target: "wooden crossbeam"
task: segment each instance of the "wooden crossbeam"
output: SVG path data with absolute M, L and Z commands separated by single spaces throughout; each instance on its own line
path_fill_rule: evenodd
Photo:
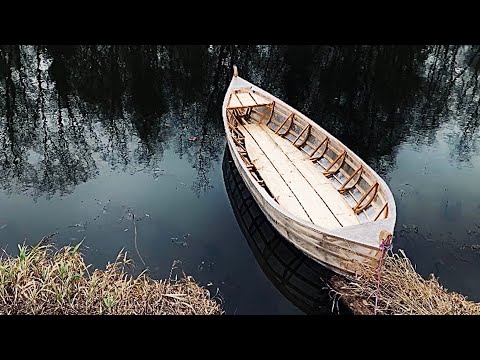
M 378 191 L 378 187 L 379 185 L 377 181 L 376 183 L 372 185 L 368 191 L 364 193 L 362 197 L 359 200 L 353 209 L 356 214 L 358 214 L 362 211 L 368 207 L 375 197 Z M 360 206 L 361 204 L 365 199 L 372 191 L 373 190 L 374 190 L 374 192 L 373 196 L 369 199 L 365 205 Z
M 322 172 L 325 176 L 329 176 L 333 174 L 339 170 L 343 164 L 344 161 L 346 156 L 346 150 L 345 150 L 339 155 L 338 155 L 334 162 L 326 169 Z M 339 167 L 335 170 L 331 170 L 336 163 L 340 161 L 341 160 Z

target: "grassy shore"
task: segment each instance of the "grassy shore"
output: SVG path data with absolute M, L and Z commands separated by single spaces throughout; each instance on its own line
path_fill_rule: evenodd
M 147 314 L 164 315 L 203 314 L 207 315 L 224 313 L 219 304 L 210 298 L 208 291 L 199 286 L 191 277 L 185 276 L 178 281 L 168 280 L 153 280 L 143 273 L 135 278 L 126 272 L 130 261 L 123 253 L 114 263 L 108 264 L 105 270 L 90 271 L 77 247 L 66 246 L 56 251 L 51 245 L 38 245 L 33 247 L 19 246 L 19 254 L 15 257 L 4 255 L 0 260 L 0 314 Z
M 359 265 L 356 278 L 350 281 L 339 277 L 333 277 L 332 286 L 348 307 L 356 314 L 404 315 L 480 315 L 480 304 L 469 300 L 464 295 L 446 290 L 433 275 L 426 279 L 417 273 L 413 265 L 401 249 L 398 254 L 392 254 L 386 257 L 380 275 L 380 281 L 378 281 L 379 270 Z

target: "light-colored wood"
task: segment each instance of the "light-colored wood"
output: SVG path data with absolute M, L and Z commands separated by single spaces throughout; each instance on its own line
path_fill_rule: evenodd
M 256 101 L 254 97 L 253 98 L 252 93 L 248 92 L 250 93 L 248 93 L 252 100 L 256 105 L 259 105 Z
M 228 108 L 233 108 L 242 107 L 242 105 L 241 103 L 236 96 L 232 93 L 230 99 Z
M 245 106 L 242 101 L 238 95 L 238 94 L 239 93 L 235 92 L 232 97 L 236 97 L 239 103 L 240 103 L 240 107 L 244 107 Z
M 259 124 L 248 124 L 243 127 L 255 141 L 262 150 L 264 154 L 270 161 L 287 185 L 297 198 L 312 222 L 329 229 L 341 227 L 341 223 L 336 218 L 312 187 L 283 151 L 263 129 Z M 262 170 L 258 169 L 259 172 L 270 189 L 269 182 L 263 175 Z M 272 193 L 276 194 L 277 190 L 273 188 Z M 247 148 L 250 140 L 246 139 Z M 290 144 L 297 152 L 298 150 Z
M 259 105 L 268 105 L 272 103 L 272 101 L 268 99 L 267 99 L 260 95 L 254 92 L 250 92 L 250 95 L 254 98 L 255 102 Z
M 252 162 L 274 196 L 276 201 L 297 216 L 307 221 L 311 220 L 294 194 L 282 178 L 281 176 L 260 147 L 247 130 L 241 127 L 245 137 L 245 142 L 248 154 Z
M 358 219 L 355 215 L 352 209 L 345 199 L 334 187 L 327 177 L 325 177 L 319 169 L 309 160 L 308 156 L 300 151 L 287 140 L 276 135 L 264 125 L 260 125 L 265 132 L 269 135 L 286 155 L 292 163 L 307 181 L 313 189 L 327 206 L 342 226 L 347 226 L 356 225 L 360 223 Z
M 251 96 L 247 93 L 239 92 L 241 93 L 236 93 L 236 95 L 244 107 L 245 106 L 252 107 L 252 106 L 256 106 L 258 105 Z

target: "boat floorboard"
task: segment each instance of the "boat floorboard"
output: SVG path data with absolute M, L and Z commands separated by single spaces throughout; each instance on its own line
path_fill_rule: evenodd
M 342 196 L 316 166 L 309 160 L 307 155 L 303 153 L 287 140 L 275 134 L 264 125 L 254 123 L 240 126 L 242 132 L 245 136 L 245 145 L 250 158 L 278 203 L 298 217 L 328 229 L 333 229 L 341 227 L 360 224 L 352 209 Z

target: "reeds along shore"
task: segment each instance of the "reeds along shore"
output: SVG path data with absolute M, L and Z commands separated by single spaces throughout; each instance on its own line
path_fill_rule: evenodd
M 67 246 L 55 251 L 52 245 L 37 245 L 32 247 L 19 245 L 19 254 L 15 257 L 4 255 L 0 260 L 0 314 L 170 314 L 174 315 L 187 314 L 223 314 L 220 304 L 210 297 L 209 293 L 195 282 L 192 277 L 184 276 L 179 280 L 152 280 L 144 272 L 136 277 L 129 275 L 126 270 L 131 261 L 122 253 L 115 262 L 107 265 L 105 270 L 95 270 L 91 274 L 77 246 Z M 330 282 L 333 289 L 354 314 L 403 315 L 480 315 L 480 304 L 471 301 L 461 294 L 447 291 L 432 274 L 427 280 L 421 277 L 401 249 L 398 254 L 386 256 L 381 272 L 376 269 L 359 265 L 356 278 L 351 281 L 339 276 L 334 276 Z
M 215 300 L 210 298 L 208 291 L 199 286 L 191 277 L 185 276 L 178 281 L 168 280 L 152 280 L 144 272 L 135 278 L 126 272 L 126 268 L 130 263 L 125 254 L 121 254 L 114 263 L 108 264 L 105 270 L 96 270 L 91 273 L 78 249 L 79 245 L 74 247 L 66 246 L 56 251 L 51 245 L 38 245 L 31 247 L 19 245 L 19 254 L 16 258 L 5 254 L 0 260 L 0 314 L 144 314 L 165 315 L 201 314 L 210 315 L 223 313 L 221 307 Z
M 346 280 L 336 276 L 332 280 L 332 286 L 348 307 L 356 314 L 409 315 L 480 315 L 480 303 L 472 302 L 462 295 L 454 292 L 450 292 L 441 286 L 437 279 L 432 275 L 426 280 L 418 274 L 410 261 L 402 250 L 398 252 L 385 257 L 384 265 L 381 270 L 363 266 L 358 266 L 357 277 L 353 280 Z M 377 280 L 380 273 L 380 281 Z

